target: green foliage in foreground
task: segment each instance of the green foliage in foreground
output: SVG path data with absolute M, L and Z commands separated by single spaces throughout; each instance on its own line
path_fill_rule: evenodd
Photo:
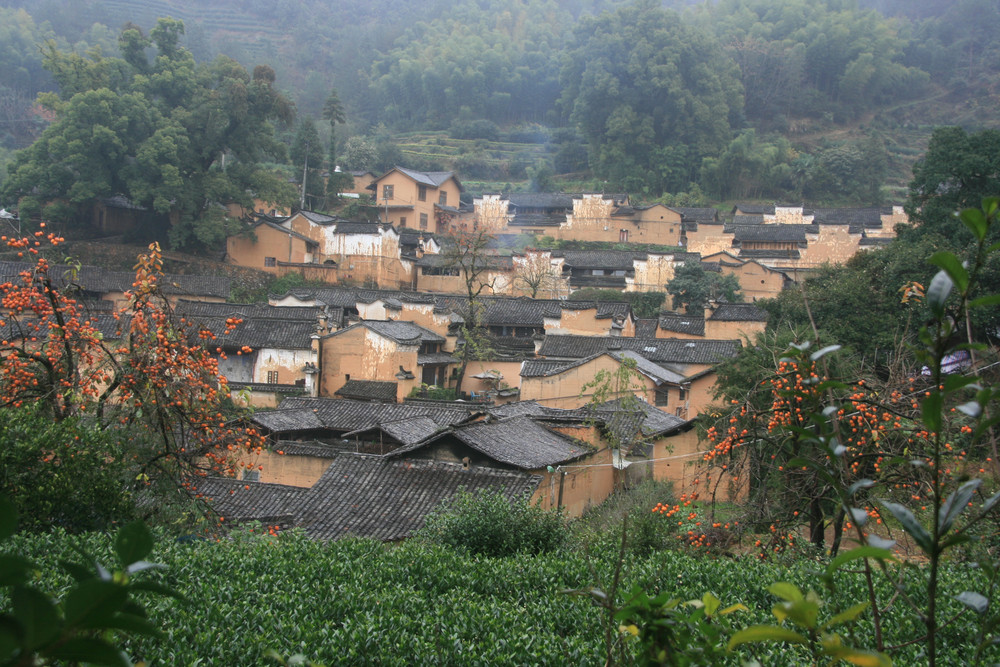
M 136 639 L 123 646 L 132 659 L 157 664 L 262 664 L 267 649 L 330 664 L 384 664 L 603 665 L 603 611 L 583 597 L 566 595 L 563 590 L 605 585 L 613 576 L 615 554 L 603 549 L 590 556 L 566 549 L 545 555 L 495 558 L 465 556 L 447 548 L 416 541 L 394 546 L 353 539 L 324 545 L 292 533 L 276 538 L 241 534 L 231 540 L 177 543 L 161 537 L 151 559 L 167 566 L 163 579 L 186 597 L 187 603 L 159 600 L 146 602 L 152 621 L 164 631 L 162 639 Z M 727 617 L 734 630 L 773 621 L 770 609 L 778 600 L 765 589 L 781 580 L 806 589 L 814 586 L 820 565 L 805 557 L 795 564 L 780 564 L 747 558 L 714 560 L 675 551 L 662 551 L 645 558 L 628 557 L 619 589 L 627 592 L 639 586 L 651 595 L 665 592 L 682 600 L 700 599 L 710 591 L 727 605 L 742 603 L 749 609 Z M 45 566 L 42 587 L 70 586 L 54 565 L 58 559 L 72 558 L 75 538 L 60 533 L 15 537 L 12 548 Z M 737 665 L 752 656 L 767 665 L 810 664 L 810 656 L 796 647 L 767 645 L 740 648 L 724 664 Z M 939 632 L 941 664 L 962 664 L 973 649 L 964 616 Z M 921 634 L 922 626 L 899 604 L 884 615 L 888 644 L 901 644 Z M 830 609 L 845 609 L 864 596 L 862 575 L 842 572 L 835 595 L 823 596 Z M 977 585 L 978 573 L 955 563 L 944 570 L 945 585 L 954 591 Z M 84 547 L 106 562 L 111 559 L 110 538 L 92 533 L 81 538 Z M 897 665 L 920 664 L 920 645 L 910 645 L 891 652 Z M 950 618 L 964 609 L 959 602 L 943 598 L 942 616 Z M 867 632 L 868 618 L 862 615 L 858 631 Z M 883 593 L 891 596 L 890 585 L 882 581 Z
M 568 531 L 562 513 L 547 511 L 522 499 L 512 503 L 502 493 L 482 490 L 477 495 L 463 490 L 429 516 L 421 534 L 424 539 L 472 554 L 499 557 L 523 553 L 546 553 L 555 550 L 564 543 Z

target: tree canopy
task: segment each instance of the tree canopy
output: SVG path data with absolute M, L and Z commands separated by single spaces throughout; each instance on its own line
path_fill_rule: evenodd
M 680 190 L 694 180 L 702 157 L 716 153 L 729 142 L 733 126 L 740 123 L 743 93 L 735 65 L 723 56 L 718 44 L 704 31 L 685 25 L 675 13 L 664 11 L 652 0 L 642 0 L 597 17 L 583 18 L 575 31 L 575 41 L 568 49 L 561 77 L 563 86 L 561 104 L 571 120 L 578 125 L 589 146 L 591 169 L 617 187 L 631 192 Z
M 226 217 L 220 204 L 239 203 L 252 210 L 254 197 L 286 205 L 294 201 L 294 189 L 282 178 L 261 166 L 263 159 L 284 156 L 284 147 L 274 139 L 274 124 L 290 122 L 295 108 L 274 86 L 274 71 L 265 65 L 255 68 L 252 76 L 237 61 L 221 56 L 210 64 L 196 64 L 190 51 L 178 45 L 185 26 L 179 21 L 161 18 L 147 37 L 136 27 L 128 24 L 119 38 L 121 58 L 108 58 L 95 51 L 85 55 L 58 50 L 52 42 L 46 47 L 44 64 L 58 84 L 59 94 L 43 94 L 40 99 L 57 117 L 32 146 L 17 155 L 2 193 L 7 199 L 20 199 L 22 214 L 43 214 L 72 226 L 86 220 L 88 209 L 98 198 L 124 195 L 131 203 L 159 214 L 160 228 L 142 230 L 152 238 L 168 237 L 173 247 L 213 247 L 226 237 Z

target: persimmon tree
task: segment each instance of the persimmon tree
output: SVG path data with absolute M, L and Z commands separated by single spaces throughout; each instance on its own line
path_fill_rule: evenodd
M 264 442 L 257 431 L 235 425 L 224 407 L 230 393 L 213 354 L 211 331 L 197 330 L 175 315 L 159 289 L 163 261 L 156 243 L 137 259 L 135 281 L 122 306 L 108 313 L 90 314 L 86 305 L 77 298 L 73 268 L 57 268 L 39 251 L 59 245 L 63 239 L 40 230 L 31 237 L 4 240 L 23 257 L 34 259 L 16 280 L 0 285 L 3 339 L 0 343 L 0 405 L 18 407 L 30 403 L 56 421 L 84 417 L 125 445 L 135 479 L 144 483 L 167 479 L 176 481 L 211 472 L 234 474 L 238 453 L 259 450 Z M 240 321 L 231 319 L 226 325 L 234 328 Z

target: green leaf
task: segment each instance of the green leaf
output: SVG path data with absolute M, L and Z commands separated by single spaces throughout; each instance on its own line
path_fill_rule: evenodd
M 893 553 L 886 548 L 882 548 L 872 545 L 867 546 L 861 546 L 839 554 L 831 562 L 826 569 L 827 573 L 832 574 L 846 563 L 865 558 L 873 558 L 881 560 L 893 559 Z
M 974 235 L 977 241 L 981 242 L 985 239 L 989 225 L 986 216 L 982 210 L 975 208 L 968 208 L 959 212 L 958 216 L 961 221 Z
M 979 417 L 982 412 L 982 408 L 977 401 L 969 401 L 969 402 L 956 406 L 956 409 L 966 415 L 974 419 Z
M 26 582 L 29 578 L 30 573 L 35 569 L 34 564 L 25 558 L 17 555 L 0 555 L 0 586 L 8 586 Z
M 17 520 L 17 510 L 11 501 L 5 497 L 0 497 L 0 541 L 6 540 L 16 532 Z
M 902 525 L 907 534 L 915 541 L 925 553 L 930 554 L 933 548 L 930 535 L 914 516 L 910 510 L 903 505 L 883 500 L 881 503 Z
M 978 593 L 970 591 L 964 591 L 954 598 L 977 613 L 982 614 L 988 610 L 989 606 L 989 599 Z
M 32 588 L 19 586 L 14 588 L 11 595 L 13 612 L 16 619 L 20 622 L 24 632 L 24 647 L 28 650 L 34 650 L 59 636 L 61 625 L 58 612 L 55 606 L 48 596 Z
M 846 647 L 839 647 L 828 651 L 829 655 L 835 659 L 845 661 L 853 665 L 860 667 L 891 667 L 892 663 L 891 659 L 886 655 L 879 653 Z
M 949 496 L 940 508 L 938 525 L 941 534 L 948 532 L 955 521 L 967 507 L 977 489 L 981 486 L 982 480 L 978 479 L 974 479 L 965 483 Z
M 127 598 L 127 592 L 125 588 L 117 584 L 96 579 L 91 579 L 80 584 L 68 593 L 64 602 L 66 625 L 87 628 L 101 628 L 106 621 L 117 611 L 121 608 Z
M 941 393 L 936 389 L 931 391 L 929 396 L 924 399 L 921 405 L 922 416 L 928 431 L 936 433 L 940 432 L 942 423 L 942 413 L 943 399 Z
M 810 355 L 810 360 L 816 361 L 831 353 L 835 352 L 841 349 L 842 345 L 830 345 L 818 350 Z
M 784 600 L 791 602 L 800 602 L 804 600 L 804 596 L 799 588 L 792 584 L 787 582 L 777 582 L 770 585 L 767 590 L 774 595 Z
M 1000 502 L 1000 491 L 998 491 L 985 501 L 981 508 L 981 512 L 985 514 L 991 511 L 995 508 L 998 502 Z
M 945 271 L 961 292 L 965 291 L 968 285 L 969 277 L 966 269 L 955 255 L 946 251 L 940 251 L 931 256 L 928 261 L 938 267 Z
M 131 667 L 132 663 L 125 654 L 115 647 L 105 641 L 96 638 L 78 637 L 63 642 L 49 650 L 42 652 L 46 657 L 73 662 L 79 662 L 116 667 Z
M 936 318 L 943 318 L 946 302 L 954 286 L 952 278 L 944 271 L 939 271 L 933 278 L 926 292 L 925 300 Z
M 869 602 L 864 602 L 852 606 L 834 616 L 821 626 L 821 629 L 830 628 L 849 622 L 856 620 L 859 616 L 867 610 L 869 606 Z
M 969 308 L 989 307 L 993 306 L 1000 305 L 1000 294 L 994 294 L 981 297 L 971 300 L 968 304 Z
M 123 527 L 117 534 L 115 542 L 115 550 L 123 566 L 127 566 L 142 560 L 151 552 L 154 544 L 152 535 L 143 521 L 136 520 Z
M 792 630 L 776 626 L 757 625 L 746 628 L 733 635 L 729 641 L 727 646 L 730 651 L 737 646 L 748 643 L 773 641 L 804 644 L 808 643 L 806 637 Z
M 852 507 L 849 510 L 852 520 L 860 527 L 864 527 L 868 520 L 868 513 L 864 509 Z
M 885 539 L 877 535 L 869 534 L 867 538 L 868 545 L 879 549 L 890 550 L 896 545 L 896 540 Z
M 852 483 L 847 492 L 848 497 L 853 497 L 859 490 L 871 488 L 875 486 L 875 481 L 868 479 L 862 479 Z
M 710 592 L 706 592 L 703 596 L 701 600 L 704 609 L 707 616 L 713 616 L 715 613 L 721 605 L 721 601 Z
M 155 626 L 146 619 L 132 614 L 119 613 L 114 615 L 103 624 L 101 628 L 108 629 L 115 629 L 137 635 L 159 637 L 163 636 L 161 630 Z

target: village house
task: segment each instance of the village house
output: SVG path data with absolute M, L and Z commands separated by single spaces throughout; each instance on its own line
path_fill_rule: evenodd
M 422 172 L 400 167 L 395 167 L 374 180 L 369 187 L 374 193 L 374 205 L 377 209 L 382 222 L 397 227 L 443 233 L 448 230 L 450 221 L 460 214 L 460 196 L 464 189 L 454 172 Z
M 255 222 L 244 230 L 227 238 L 227 261 L 234 264 L 254 268 L 278 275 L 285 275 L 288 265 L 314 265 L 319 255 L 319 242 L 279 224 L 283 221 L 269 216 L 257 216 Z
M 544 404 L 549 401 L 563 405 L 578 400 L 586 384 L 594 378 L 589 367 L 577 372 L 580 362 L 591 363 L 595 373 L 602 364 L 612 371 L 618 366 L 601 356 L 606 352 L 620 355 L 627 353 L 643 365 L 648 386 L 655 388 L 652 402 L 644 391 L 636 391 L 636 395 L 685 419 L 695 418 L 712 402 L 715 379 L 714 366 L 736 356 L 742 346 L 739 340 L 637 338 L 614 338 L 591 336 L 547 336 L 536 344 L 537 355 L 545 361 L 526 362 L 531 377 L 543 373 L 538 380 L 522 377 L 521 398 L 538 400 Z
M 314 340 L 321 335 L 340 328 L 343 317 L 342 309 L 326 307 L 277 307 L 260 304 L 211 304 L 192 302 L 179 302 L 176 311 L 196 331 L 204 330 L 212 333 L 209 349 L 217 349 L 220 372 L 226 377 L 237 402 L 256 407 L 275 407 L 288 395 L 316 395 L 318 357 Z M 229 326 L 233 320 L 240 320 L 235 326 Z
M 349 380 L 396 381 L 396 400 L 400 401 L 423 384 L 444 387 L 449 377 L 448 368 L 458 360 L 443 350 L 447 338 L 407 321 L 375 321 L 365 320 L 319 338 L 320 396 L 334 396 Z

